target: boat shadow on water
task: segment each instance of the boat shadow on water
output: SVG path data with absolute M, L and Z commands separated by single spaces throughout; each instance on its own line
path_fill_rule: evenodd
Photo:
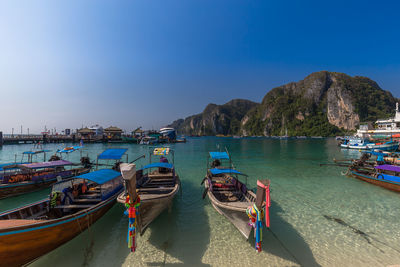
M 164 211 L 149 227 L 146 231 L 151 231 L 148 242 L 159 250 L 163 251 L 164 255 L 161 261 L 146 261 L 147 266 L 211 266 L 202 262 L 202 258 L 208 247 L 210 240 L 210 230 L 208 217 L 204 208 L 203 202 L 193 198 L 193 195 L 198 195 L 201 200 L 202 189 L 190 182 L 182 182 L 182 187 L 183 191 L 178 193 L 173 202 L 173 207 L 171 211 Z
M 299 232 L 281 216 L 285 212 L 276 201 L 271 200 L 270 215 L 270 221 L 271 225 L 270 229 L 263 228 L 263 252 L 270 253 L 288 261 L 290 261 L 301 266 L 322 266 L 317 263 L 309 246 Z M 251 234 L 249 241 L 254 247 L 255 240 Z

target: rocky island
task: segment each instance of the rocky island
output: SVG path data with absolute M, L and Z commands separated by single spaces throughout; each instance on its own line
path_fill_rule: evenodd
M 291 136 L 330 136 L 343 134 L 356 130 L 360 122 L 374 121 L 380 118 L 390 117 L 397 100 L 391 93 L 380 88 L 376 82 L 368 78 L 357 76 L 352 77 L 343 73 L 321 71 L 310 74 L 303 80 L 286 84 L 272 89 L 265 95 L 260 104 L 245 99 L 234 99 L 223 105 L 209 104 L 202 113 L 174 121 L 170 126 L 176 128 L 179 133 L 190 135 L 242 135 L 246 136 L 253 135 L 275 136 L 287 134 Z

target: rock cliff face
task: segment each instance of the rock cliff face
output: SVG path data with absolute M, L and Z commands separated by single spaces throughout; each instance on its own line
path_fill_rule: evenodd
M 389 92 L 383 90 L 373 81 L 364 77 L 353 77 L 340 73 L 322 71 L 310 74 L 305 79 L 295 83 L 290 83 L 273 89 L 266 94 L 260 106 L 246 114 L 246 121 L 242 120 L 241 133 L 255 135 L 281 135 L 288 131 L 288 135 L 317 135 L 328 136 L 342 133 L 356 129 L 361 121 L 374 121 L 379 118 L 384 118 L 392 115 L 396 100 Z
M 359 115 L 355 112 L 355 108 L 353 104 L 354 101 L 350 94 L 346 89 L 341 87 L 335 82 L 331 84 L 331 85 L 327 92 L 327 118 L 330 124 L 346 130 L 355 130 L 359 123 Z
M 188 117 L 185 119 L 180 119 L 175 121 L 169 126 L 177 129 L 179 133 L 185 134 L 204 135 L 212 135 L 221 134 L 226 135 L 238 133 L 241 127 L 240 122 L 245 114 L 251 109 L 256 107 L 260 104 L 247 100 L 239 99 L 235 99 L 223 105 L 209 104 L 202 113 Z
M 175 121 L 171 126 L 176 128 L 180 132 L 186 134 L 204 134 L 208 135 L 221 134 L 266 135 L 284 135 L 287 131 L 289 135 L 319 135 L 326 136 L 340 134 L 350 130 L 355 130 L 361 121 L 374 121 L 379 118 L 384 118 L 393 115 L 396 99 L 387 91 L 382 90 L 374 81 L 364 77 L 353 77 L 340 73 L 321 71 L 310 75 L 298 82 L 293 82 L 270 90 L 265 96 L 260 104 L 245 100 L 233 100 L 223 105 L 209 104 L 201 114 L 196 115 Z

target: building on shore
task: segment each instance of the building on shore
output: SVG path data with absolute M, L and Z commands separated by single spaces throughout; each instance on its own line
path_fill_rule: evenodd
M 95 132 L 95 136 L 100 137 L 102 137 L 104 133 L 104 131 L 103 127 L 98 125 L 98 124 L 95 125 L 87 128 L 94 131 Z
M 112 140 L 120 140 L 121 138 L 122 133 L 123 133 L 122 129 L 119 128 L 114 126 L 107 127 L 109 128 L 104 129 L 104 135 L 105 135 L 107 139 Z
M 95 137 L 95 131 L 91 129 L 90 129 L 87 127 L 83 128 L 82 128 L 78 130 L 77 131 L 77 132 L 80 137 L 80 138 L 85 139 L 94 139 Z
M 144 132 L 141 128 L 140 126 L 139 128 L 138 128 L 133 131 L 132 132 L 133 137 L 138 138 L 140 138 L 144 136 Z

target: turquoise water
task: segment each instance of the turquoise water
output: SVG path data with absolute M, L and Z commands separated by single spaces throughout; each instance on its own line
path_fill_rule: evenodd
M 37 260 L 30 266 L 220 266 L 384 266 L 400 264 L 400 194 L 351 178 L 341 175 L 345 169 L 329 166 L 320 168 L 319 164 L 328 162 L 335 158 L 353 158 L 359 156 L 359 152 L 339 149 L 334 139 L 282 140 L 263 139 L 192 138 L 185 144 L 170 145 L 175 149 L 176 169 L 182 180 L 182 193 L 176 197 L 171 213 L 164 212 L 138 240 L 137 252 L 129 253 L 126 243 L 127 218 L 122 215 L 123 209 L 121 205 L 116 205 L 92 227 L 71 241 Z M 236 167 L 250 176 L 248 180 L 249 187 L 255 187 L 257 179 L 271 179 L 271 229 L 263 234 L 263 251 L 257 254 L 254 248 L 254 239 L 246 241 L 233 226 L 213 209 L 208 200 L 201 199 L 203 188 L 200 183 L 205 174 L 207 151 L 215 150 L 216 144 L 229 149 Z M 148 151 L 147 146 L 120 144 L 107 145 L 94 144 L 85 146 L 83 154 L 88 154 L 93 160 L 104 148 L 117 147 L 128 147 L 130 161 Z M 1 211 L 46 197 L 50 190 L 42 191 L 0 201 Z M 14 161 L 14 155 L 31 149 L 33 145 L 8 145 L 0 149 L 0 162 Z M 64 158 L 76 162 L 80 158 L 80 152 L 74 152 Z M 63 146 L 59 144 L 48 144 L 45 148 L 53 151 Z

